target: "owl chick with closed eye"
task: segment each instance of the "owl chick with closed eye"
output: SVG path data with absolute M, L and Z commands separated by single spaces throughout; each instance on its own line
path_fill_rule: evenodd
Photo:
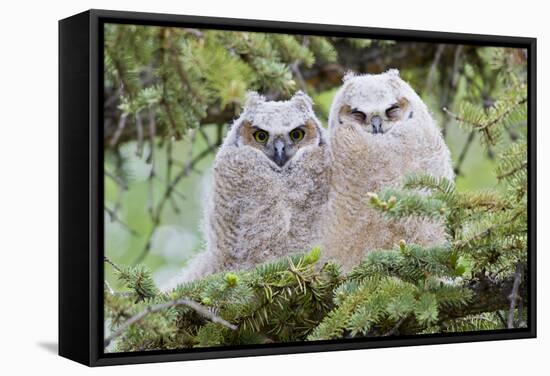
M 206 212 L 204 230 L 208 248 L 190 263 L 183 276 L 178 277 L 171 285 L 194 279 L 220 271 L 250 268 L 256 264 L 294 253 L 307 251 L 320 242 L 320 226 L 328 196 L 328 148 L 326 144 L 326 133 L 313 112 L 311 99 L 300 91 L 287 101 L 268 101 L 262 96 L 254 92 L 248 95 L 242 114 L 233 124 L 215 158 L 213 193 Z
M 397 70 L 390 70 L 383 74 L 345 75 L 343 84 L 333 100 L 329 120 L 329 141 L 332 158 L 332 171 L 331 190 L 328 207 L 328 218 L 325 225 L 324 252 L 327 259 L 334 259 L 341 262 L 346 270 L 359 263 L 370 249 L 393 248 L 401 240 L 426 246 L 446 243 L 446 234 L 442 223 L 435 220 L 414 217 L 397 220 L 390 220 L 368 204 L 367 193 L 400 186 L 405 176 L 412 174 L 423 174 L 454 179 L 449 151 L 436 124 L 423 101 L 409 85 L 401 79 Z

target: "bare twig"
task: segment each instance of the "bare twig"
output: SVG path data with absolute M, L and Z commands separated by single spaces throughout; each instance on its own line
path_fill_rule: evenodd
M 115 295 L 115 292 L 107 281 L 106 279 L 104 282 L 105 287 L 107 290 L 111 295 Z
M 137 146 L 136 155 L 141 158 L 143 154 L 143 142 L 144 134 L 142 122 L 141 117 L 139 113 L 138 112 L 135 116 L 135 123 L 137 135 Z
M 300 69 L 300 61 L 298 60 L 296 61 L 290 65 L 290 68 L 301 90 L 305 93 L 307 93 L 307 89 L 306 84 Z
M 106 206 L 104 206 L 104 210 L 106 211 L 110 218 L 111 222 L 116 222 L 118 223 L 132 235 L 137 237 L 138 233 L 133 229 L 125 222 L 119 218 L 115 209 L 111 209 Z
M 172 149 L 172 144 L 171 140 L 168 140 L 166 147 L 166 174 L 165 179 L 167 188 L 170 185 L 172 173 L 173 160 Z M 192 145 L 191 148 L 192 150 Z
M 459 45 L 455 48 L 455 52 L 453 62 L 453 67 L 451 80 L 451 85 L 454 89 L 458 83 L 458 80 L 460 76 L 459 73 L 460 62 L 462 55 L 463 47 L 465 46 L 461 45 Z
M 127 184 L 123 180 L 112 173 L 108 171 L 104 171 L 105 176 L 109 177 L 110 178 L 120 187 L 125 190 L 128 190 L 128 188 Z
M 508 298 L 510 300 L 510 304 L 507 322 L 507 329 L 513 329 L 514 327 L 515 308 L 517 303 L 517 300 L 521 298 L 518 293 L 521 282 L 523 271 L 523 267 L 521 262 L 518 262 L 516 268 L 513 286 L 512 291 Z
M 452 70 L 450 76 L 450 85 L 444 85 L 444 92 L 441 98 L 440 107 L 444 107 L 450 103 L 454 103 L 458 91 L 457 88 L 458 82 L 461 75 L 460 63 L 461 61 L 463 46 L 459 45 L 455 47 Z M 447 117 L 443 117 L 442 128 L 442 133 L 444 138 L 446 138 L 450 119 Z
M 466 142 L 465 142 L 461 151 L 454 169 L 455 173 L 455 175 L 461 175 L 461 168 L 466 156 L 469 149 L 474 139 L 475 135 L 475 131 L 471 131 L 468 135 Z
M 446 45 L 442 44 L 439 44 L 435 53 L 434 58 L 430 67 L 427 77 L 425 87 L 425 92 L 428 93 L 431 89 L 437 68 L 438 65 L 442 55 L 445 49 Z
M 216 153 L 217 149 L 217 146 L 213 144 L 208 136 L 202 127 L 199 127 L 198 130 L 201 135 L 205 141 L 209 149 L 214 153 Z
M 104 347 L 106 347 L 116 338 L 123 334 L 129 327 L 129 326 L 138 322 L 145 318 L 149 314 L 161 311 L 168 308 L 180 305 L 183 305 L 194 310 L 198 314 L 213 322 L 224 326 L 231 330 L 236 330 L 238 327 L 232 324 L 220 317 L 215 315 L 209 310 L 207 308 L 196 302 L 188 299 L 177 299 L 171 301 L 150 306 L 149 306 L 143 311 L 130 318 L 123 323 L 110 335 L 104 340 Z
M 148 133 L 150 150 L 147 160 L 147 163 L 152 163 L 154 158 L 154 148 L 156 133 L 156 126 L 155 111 L 153 108 L 149 108 L 148 111 L 148 123 L 149 135 Z
M 121 188 L 119 188 L 117 192 L 117 196 L 113 209 L 113 213 L 117 215 L 118 218 L 118 216 L 117 214 L 119 210 L 122 205 L 122 201 L 124 196 L 124 190 Z
M 113 135 L 113 136 L 110 142 L 110 147 L 114 147 L 117 143 L 124 130 L 126 123 L 126 121 L 128 114 L 124 113 L 120 116 L 118 124 L 117 129 Z
M 153 220 L 153 225 L 147 237 L 146 243 L 143 249 L 134 262 L 136 264 L 142 262 L 149 252 L 151 247 L 152 238 L 156 229 L 159 224 L 165 206 L 175 189 L 181 180 L 190 174 L 190 172 L 194 170 L 195 165 L 199 163 L 202 159 L 211 154 L 210 148 L 207 148 L 193 158 L 186 166 L 182 168 L 180 172 L 175 176 L 167 187 L 157 206 Z
M 408 319 L 409 315 L 406 315 L 399 320 L 397 322 L 391 330 L 384 334 L 384 336 L 390 336 L 395 335 L 399 333 L 399 329 L 402 324 Z
M 121 268 L 110 259 L 109 257 L 105 256 L 104 257 L 104 262 L 105 262 L 111 265 L 117 272 L 121 273 L 123 272 Z
M 149 155 L 147 159 L 151 165 L 151 169 L 150 174 L 147 181 L 148 183 L 148 190 L 147 209 L 151 218 L 153 218 L 154 214 L 154 187 L 153 180 L 156 176 L 155 167 L 155 160 L 154 156 L 155 150 L 155 145 L 154 145 L 156 130 L 155 114 L 153 109 L 149 108 L 148 114 L 149 128 Z

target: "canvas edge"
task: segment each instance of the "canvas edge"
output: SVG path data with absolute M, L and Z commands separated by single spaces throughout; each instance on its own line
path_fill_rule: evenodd
M 536 163 L 536 38 L 403 30 L 271 21 L 234 19 L 149 13 L 111 11 L 93 9 L 80 14 L 87 14 L 89 31 L 89 114 L 88 118 L 89 130 L 89 169 L 90 189 L 88 212 L 90 217 L 88 258 L 89 292 L 89 308 L 86 324 L 89 336 L 84 348 L 88 349 L 88 358 L 76 358 L 62 354 L 60 337 L 60 354 L 87 365 L 96 366 L 236 357 L 255 356 L 391 347 L 531 338 L 536 338 Z M 480 333 L 394 339 L 379 339 L 374 341 L 323 342 L 244 348 L 206 349 L 190 352 L 170 352 L 154 353 L 150 352 L 109 354 L 103 354 L 102 343 L 102 296 L 102 248 L 99 242 L 102 231 L 102 217 L 98 214 L 102 196 L 102 174 L 98 174 L 102 161 L 103 145 L 100 141 L 102 132 L 101 103 L 101 55 L 99 29 L 101 22 L 110 20 L 167 24 L 190 24 L 203 27 L 219 27 L 252 29 L 259 31 L 294 32 L 328 34 L 338 34 L 344 36 L 364 36 L 383 39 L 412 39 L 436 43 L 440 42 L 523 47 L 529 50 L 529 152 L 529 209 L 530 273 L 529 277 L 530 295 L 530 320 L 528 329 L 493 333 Z M 63 166 L 60 157 L 60 187 L 62 183 L 61 172 Z M 61 129 L 61 93 L 60 89 L 60 133 Z M 60 282 L 60 307 L 63 289 Z M 62 231 L 60 214 L 60 241 Z M 60 334 L 62 324 L 60 308 Z M 62 198 L 60 189 L 60 208 Z M 85 312 L 79 308 L 85 318 Z M 60 70 L 60 87 L 62 74 Z M 60 134 L 60 151 L 62 146 Z M 60 65 L 62 59 L 60 50 Z

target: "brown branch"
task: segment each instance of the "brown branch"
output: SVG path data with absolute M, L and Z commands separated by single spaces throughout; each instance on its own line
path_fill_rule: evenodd
M 455 49 L 455 51 L 453 59 L 453 66 L 451 78 L 451 87 L 456 88 L 460 76 L 459 74 L 460 60 L 462 56 L 462 52 L 464 47 L 463 45 L 458 45 Z
M 239 328 L 220 317 L 215 315 L 209 310 L 207 308 L 196 302 L 188 299 L 177 299 L 171 301 L 150 306 L 149 306 L 144 310 L 133 316 L 120 325 L 114 332 L 104 339 L 104 347 L 106 347 L 115 339 L 121 335 L 132 325 L 140 321 L 150 314 L 158 312 L 175 306 L 182 305 L 194 310 L 198 314 L 213 322 L 224 326 L 231 330 L 235 330 Z

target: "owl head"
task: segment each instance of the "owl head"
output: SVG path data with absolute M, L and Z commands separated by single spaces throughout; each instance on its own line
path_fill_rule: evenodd
M 315 115 L 312 108 L 312 101 L 308 95 L 300 91 L 287 101 L 269 101 L 256 92 L 250 92 L 247 97 L 242 114 L 234 123 L 225 142 L 233 143 L 236 147 L 252 147 L 261 153 L 279 169 L 287 166 L 302 153 L 313 147 L 317 147 L 325 142 L 325 132 Z
M 400 78 L 398 70 L 392 69 L 382 74 L 372 74 L 356 75 L 349 72 L 343 79 L 344 83 L 337 93 L 332 105 L 330 115 L 330 126 L 331 130 L 335 129 L 340 126 L 352 124 L 363 131 L 381 137 L 388 134 L 397 135 L 417 131 L 409 129 L 412 123 L 424 123 L 413 121 L 415 117 L 425 116 L 428 112 L 426 106 L 412 88 Z

